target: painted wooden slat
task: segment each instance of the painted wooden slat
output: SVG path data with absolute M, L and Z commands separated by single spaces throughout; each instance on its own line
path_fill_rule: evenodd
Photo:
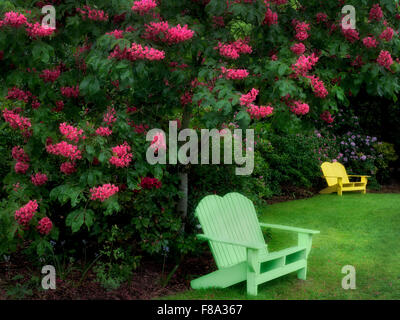
M 319 234 L 321 232 L 319 231 L 301 228 L 286 226 L 281 225 L 273 224 L 260 223 L 260 226 L 263 227 L 271 228 L 289 231 L 301 233 Z
M 258 225 L 258 219 L 253 205 L 251 201 L 239 193 L 231 193 L 222 198 L 215 195 L 208 196 L 201 200 L 196 210 L 196 215 L 199 220 L 205 235 L 210 236 L 219 237 L 228 240 L 233 240 L 247 242 L 264 246 L 266 251 L 266 245 L 261 231 Z M 215 256 L 216 263 L 219 268 L 224 268 L 246 260 L 246 249 L 241 247 L 211 241 L 210 246 L 212 251 Z
M 258 285 L 263 283 L 274 279 L 290 273 L 296 271 L 297 271 L 307 266 L 307 261 L 304 259 L 285 266 L 281 268 L 270 271 L 263 274 L 258 277 L 257 282 Z

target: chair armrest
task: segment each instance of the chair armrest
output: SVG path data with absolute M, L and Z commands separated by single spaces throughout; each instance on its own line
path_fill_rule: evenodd
M 347 175 L 350 177 L 370 177 L 372 176 L 364 175 Z
M 203 235 L 205 234 L 196 234 L 197 238 L 201 240 L 213 241 L 218 242 L 225 244 L 240 246 L 247 248 L 258 250 L 259 249 L 263 249 L 266 245 L 267 244 L 262 245 L 262 244 L 249 243 L 244 241 L 238 241 L 227 239 L 223 239 L 218 237 Z
M 272 224 L 259 223 L 261 227 L 278 229 L 283 230 L 295 232 L 299 233 L 312 234 L 318 234 L 321 232 L 319 231 L 313 230 L 300 228 L 287 226 Z

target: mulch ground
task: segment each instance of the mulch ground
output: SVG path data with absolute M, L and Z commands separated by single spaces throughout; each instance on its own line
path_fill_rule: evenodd
M 216 270 L 215 262 L 209 251 L 197 257 L 187 257 L 173 275 L 167 285 L 162 285 L 162 281 L 175 265 L 166 265 L 163 275 L 162 266 L 151 261 L 142 261 L 141 265 L 134 273 L 131 281 L 123 284 L 116 290 L 106 291 L 96 280 L 96 275 L 90 270 L 80 284 L 82 274 L 78 271 L 70 273 L 65 280 L 57 279 L 57 290 L 42 290 L 40 283 L 42 276 L 22 255 L 14 254 L 8 262 L 0 261 L 0 300 L 15 299 L 50 300 L 92 300 L 105 299 L 109 300 L 146 299 L 151 299 L 185 291 L 190 288 L 190 281 L 194 275 L 203 275 Z M 319 190 L 308 190 L 291 187 L 284 191 L 284 195 L 267 200 L 268 204 L 311 197 Z M 372 190 L 367 191 L 373 193 L 400 193 L 400 183 L 394 183 L 376 191 Z M 32 281 L 32 276 L 37 276 L 37 282 Z M 18 291 L 14 288 L 23 288 Z
M 208 252 L 199 257 L 189 257 L 185 259 L 184 264 L 181 264 L 166 286 L 162 286 L 162 281 L 174 266 L 169 264 L 165 266 L 164 274 L 162 274 L 162 265 L 158 265 L 151 261 L 143 261 L 140 266 L 134 273 L 131 281 L 123 284 L 116 290 L 106 291 L 96 280 L 96 276 L 93 272 L 89 271 L 84 280 L 80 283 L 82 275 L 80 271 L 72 272 L 67 276 L 65 280 L 57 279 L 56 290 L 42 290 L 40 283 L 43 276 L 36 270 L 32 273 L 33 266 L 20 255 L 11 258 L 9 262 L 0 262 L 0 300 L 16 299 L 33 300 L 101 300 L 105 299 L 110 300 L 150 299 L 173 294 L 188 290 L 190 287 L 190 281 L 193 275 L 202 275 L 217 270 L 211 254 Z M 32 282 L 32 276 L 37 276 L 38 281 Z M 16 291 L 16 286 L 23 289 Z

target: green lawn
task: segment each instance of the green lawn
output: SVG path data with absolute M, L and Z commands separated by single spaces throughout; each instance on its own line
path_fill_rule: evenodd
M 400 299 L 400 194 L 345 194 L 341 197 L 336 195 L 320 195 L 309 199 L 292 201 L 266 206 L 260 213 L 259 221 L 321 230 L 321 234 L 314 236 L 313 245 L 308 261 L 307 281 L 297 280 L 296 272 L 266 283 L 259 286 L 259 293 L 256 299 Z M 166 297 L 166 299 L 246 299 L 246 289 L 244 282 L 226 289 L 190 290 L 180 294 Z M 296 244 L 296 236 L 284 231 L 272 231 L 272 238 L 268 244 L 271 252 Z M 341 273 L 341 268 L 346 265 L 353 265 L 356 270 L 356 290 L 344 290 L 341 286 L 342 278 L 346 275 Z

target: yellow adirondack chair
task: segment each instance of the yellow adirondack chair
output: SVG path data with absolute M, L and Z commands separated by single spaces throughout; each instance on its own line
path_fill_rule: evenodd
M 367 178 L 371 176 L 361 175 L 348 175 L 344 166 L 338 162 L 324 162 L 321 167 L 323 174 L 323 178 L 325 178 L 328 185 L 328 187 L 320 191 L 321 194 L 327 194 L 335 192 L 341 196 L 343 191 L 361 191 L 366 194 Z M 355 177 L 360 178 L 360 181 L 352 182 L 349 181 L 349 177 L 351 178 Z

